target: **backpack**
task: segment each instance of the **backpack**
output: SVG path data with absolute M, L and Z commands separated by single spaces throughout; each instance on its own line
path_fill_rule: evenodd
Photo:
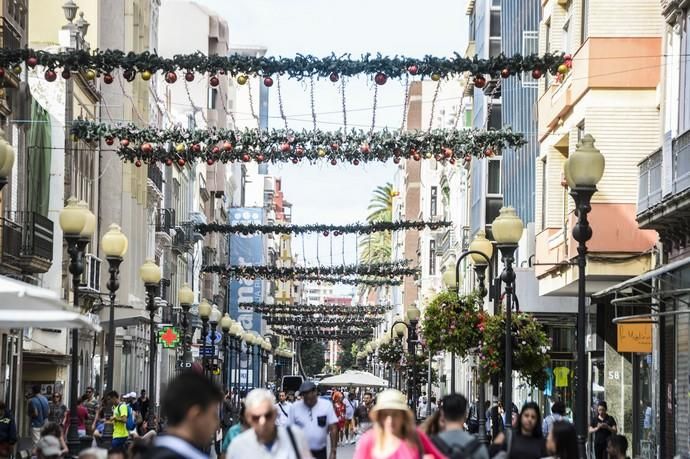
M 130 405 L 126 404 L 125 405 L 127 408 L 127 419 L 125 425 L 127 430 L 130 431 L 135 430 L 137 426 L 134 416 L 132 407 Z M 118 411 L 121 405 L 122 407 L 122 404 L 118 406 Z
M 456 444 L 450 445 L 444 441 L 439 435 L 432 437 L 432 441 L 442 454 L 449 459 L 465 459 L 470 458 L 481 445 L 477 437 L 473 437 L 466 445 L 462 446 Z

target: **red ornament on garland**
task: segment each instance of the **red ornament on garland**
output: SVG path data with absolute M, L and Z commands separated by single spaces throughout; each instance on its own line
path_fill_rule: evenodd
M 214 75 L 214 76 L 211 77 L 209 81 L 210 86 L 215 87 L 217 87 L 218 86 L 220 82 L 218 77 Z M 192 80 L 187 80 L 190 81 Z
M 0 68 L 0 78 L 4 78 L 5 76 L 5 70 L 4 68 Z
M 142 152 L 143 152 L 146 154 L 150 154 L 153 150 L 153 146 L 149 143 L 144 143 L 141 147 Z
M 294 164 L 298 164 L 299 160 L 298 158 L 292 158 L 292 163 Z
M 124 77 L 126 81 L 131 82 L 134 80 L 136 73 L 133 69 L 126 69 L 123 73 L 123 77 Z
M 140 160 L 136 160 L 134 164 L 135 164 L 136 167 L 140 167 L 142 166 L 142 162 Z
M 363 144 L 360 148 L 360 152 L 364 154 L 366 154 L 370 153 L 370 146 L 367 144 Z
M 471 161 L 472 157 L 472 156 L 468 154 L 463 157 L 465 158 L 463 158 L 466 163 L 469 163 Z
M 216 155 L 220 153 L 220 148 L 218 146 L 214 146 L 212 149 L 212 153 Z
M 571 54 L 565 54 L 563 57 L 564 61 L 572 61 L 573 58 Z
M 542 75 L 542 71 L 540 69 L 536 68 L 532 70 L 531 74 L 533 79 L 540 79 Z
M 105 143 L 108 145 L 113 145 L 114 141 L 113 137 L 108 136 L 108 137 L 105 138 Z
M 193 82 L 195 77 L 193 72 L 189 71 L 185 73 L 185 80 L 188 82 Z
M 168 158 L 165 160 L 165 164 L 168 166 L 172 166 L 173 162 L 174 161 L 170 158 Z
M 354 159 L 352 163 L 353 163 L 353 165 L 357 166 L 361 163 L 360 162 L 358 159 Z
M 38 66 L 38 60 L 36 56 L 31 56 L 26 59 L 26 63 L 29 67 L 34 68 L 37 64 Z
M 449 162 L 452 166 L 453 165 L 456 163 L 455 158 L 450 158 Z
M 393 160 L 393 161 L 395 164 L 399 164 L 400 160 L 400 157 L 399 156 L 395 156 Z
M 337 161 L 335 158 L 331 160 L 331 164 L 334 166 L 337 165 Z
M 265 77 L 264 80 L 264 85 L 267 87 L 269 87 L 273 86 L 274 82 L 272 78 L 270 77 Z
M 251 159 L 250 155 L 245 153 L 245 154 L 242 155 L 242 161 L 245 162 L 249 162 Z
M 207 158 L 207 160 L 206 161 L 208 166 L 210 166 L 214 165 L 215 161 L 213 158 Z
M 387 77 L 388 78 L 383 72 L 380 72 L 375 75 L 375 80 L 376 84 L 380 85 L 384 85 L 387 81 Z
M 256 157 L 256 162 L 258 163 L 262 163 L 264 161 L 265 157 L 263 154 L 258 154 Z
M 327 236 L 329 235 L 329 231 L 327 230 L 325 231 L 323 231 L 323 236 Z
M 483 88 L 486 84 L 486 80 L 484 76 L 480 74 L 479 74 L 474 77 L 474 86 L 479 89 Z
M 51 70 L 46 70 L 44 74 L 45 79 L 49 82 L 53 82 L 57 79 L 57 75 L 55 71 Z
M 413 159 L 416 161 L 418 161 L 422 158 L 421 157 L 418 153 L 414 153 L 413 155 Z
M 445 158 L 450 158 L 453 156 L 453 152 L 452 149 L 448 148 L 444 148 L 443 151 L 443 155 L 444 153 Z
M 330 146 L 333 151 L 337 151 L 339 147 L 340 146 L 336 143 L 332 143 L 334 144 L 330 144 L 332 145 Z
M 121 146 L 124 147 L 128 147 L 129 145 L 129 140 L 127 139 L 122 139 L 120 142 Z
M 284 142 L 280 144 L 280 151 L 284 153 L 289 152 L 291 148 L 289 144 L 290 143 Z
M 181 167 L 185 166 L 186 162 L 185 159 L 181 158 L 177 160 L 178 165 Z
M 418 73 L 418 66 L 416 65 L 411 65 L 407 67 L 407 69 L 408 73 L 412 75 L 417 75 Z
M 501 77 L 505 79 L 509 77 L 510 77 L 511 73 L 510 69 L 506 68 L 505 68 L 501 70 Z
M 107 84 L 112 84 L 114 80 L 114 77 L 109 73 L 105 73 L 103 77 L 103 82 Z M 70 73 L 67 70 L 63 72 L 63 78 L 65 78 L 65 72 Z
M 228 142 L 230 141 L 225 141 L 223 144 L 223 149 L 227 152 L 228 152 L 232 151 L 233 147 L 232 143 Z
M 197 153 L 201 152 L 201 145 L 197 143 L 196 143 L 192 145 L 192 148 L 193 152 Z
M 174 84 L 177 80 L 177 76 L 176 72 L 170 71 L 172 72 L 167 72 L 165 76 L 165 81 L 169 84 Z
M 332 72 L 329 76 L 330 81 L 335 83 L 336 82 L 339 80 L 339 76 L 336 72 Z

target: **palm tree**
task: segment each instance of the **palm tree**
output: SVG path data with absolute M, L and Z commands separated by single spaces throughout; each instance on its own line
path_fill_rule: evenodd
M 384 231 L 365 235 L 359 243 L 360 257 L 363 263 L 368 263 L 387 262 L 391 261 L 391 233 L 388 231 Z M 367 217 L 368 223 L 383 222 L 392 222 L 392 217 L 394 192 L 392 183 L 386 183 L 385 185 L 377 187 L 374 191 L 368 207 L 370 213 Z
M 378 186 L 374 191 L 367 210 L 372 211 L 367 218 L 367 221 L 371 223 L 376 222 L 392 222 L 392 212 L 394 193 L 393 186 L 390 182 L 382 186 Z

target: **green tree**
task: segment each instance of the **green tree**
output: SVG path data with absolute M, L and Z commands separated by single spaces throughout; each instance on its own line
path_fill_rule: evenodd
M 355 368 L 357 364 L 356 355 L 363 347 L 364 340 L 345 339 L 340 342 L 340 345 L 342 350 L 338 357 L 337 366 L 339 367 L 341 372 Z
M 388 222 L 392 221 L 392 212 L 394 193 L 393 185 L 390 183 L 386 183 L 385 185 L 377 187 L 374 191 L 368 207 L 370 213 L 367 218 L 367 222 Z
M 325 365 L 325 360 L 324 356 L 325 352 L 325 347 L 323 343 L 319 342 L 303 342 L 300 344 L 301 356 L 301 360 L 303 367 L 303 369 L 307 376 L 312 376 L 321 372 Z
M 360 258 L 363 263 L 370 263 L 389 262 L 391 259 L 392 248 L 390 231 L 383 231 L 366 235 L 360 240 L 359 244 Z M 394 192 L 392 183 L 386 183 L 385 185 L 377 187 L 374 191 L 370 200 L 368 208 L 369 212 L 367 219 L 368 223 L 383 222 L 392 222 Z

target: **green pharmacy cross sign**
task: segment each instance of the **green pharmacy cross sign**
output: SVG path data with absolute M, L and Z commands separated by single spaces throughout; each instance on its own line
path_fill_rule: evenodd
M 164 326 L 158 333 L 158 339 L 159 343 L 163 345 L 164 348 L 176 348 L 180 340 L 180 336 L 179 332 L 175 327 L 171 326 Z

